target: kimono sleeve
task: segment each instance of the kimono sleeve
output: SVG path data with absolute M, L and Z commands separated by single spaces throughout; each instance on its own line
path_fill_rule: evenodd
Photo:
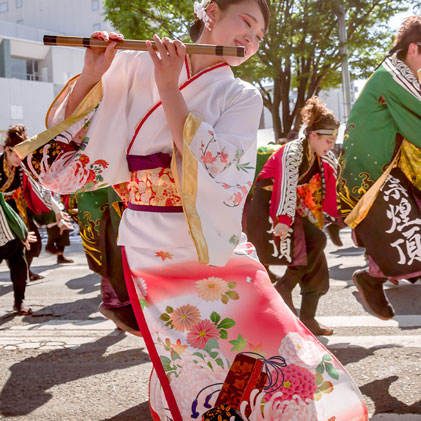
M 389 109 L 398 131 L 406 140 L 421 149 L 421 101 L 412 95 L 406 92 L 401 96 L 396 90 L 390 90 L 386 92 L 385 97 L 386 103 Z
M 262 108 L 262 100 L 258 91 L 250 85 L 245 87 L 228 103 L 226 108 L 217 121 L 212 125 L 191 113 L 187 117 L 184 128 L 184 147 L 181 165 L 181 193 L 184 210 L 200 263 L 221 266 L 225 265 L 239 242 L 241 233 L 241 220 L 244 204 L 254 178 L 257 144 L 257 134 Z
M 60 213 L 61 209 L 60 205 L 54 198 L 51 192 L 45 188 L 43 186 L 33 179 L 31 175 L 25 170 L 23 170 L 24 172 L 23 182 L 25 199 L 26 197 L 28 206 L 34 213 L 39 214 L 50 211 L 52 211 L 56 214 Z
M 125 151 L 128 143 L 127 120 L 127 101 L 130 84 L 129 79 L 133 72 L 133 54 L 120 53 L 115 58 L 110 68 L 104 75 L 101 82 L 89 92 L 69 118 L 63 120 L 67 102 L 77 78 L 72 79 L 53 103 L 47 115 L 48 130 L 36 136 L 28 142 L 23 142 L 21 147 L 17 152 L 20 157 L 26 156 L 25 165 L 37 181 L 49 190 L 62 194 L 69 194 L 79 191 L 89 191 L 124 182 L 130 177 L 125 158 Z

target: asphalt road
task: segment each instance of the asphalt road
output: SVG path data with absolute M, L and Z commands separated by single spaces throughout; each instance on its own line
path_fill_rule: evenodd
M 19 317 L 12 314 L 12 290 L 7 267 L 3 262 L 0 267 L 0 419 L 37 421 L 52 420 L 98 421 L 119 420 L 151 420 L 148 408 L 148 377 L 151 365 L 142 339 L 115 330 L 112 322 L 104 320 L 96 310 L 100 302 L 99 277 L 88 270 L 80 242 L 76 239 L 67 250 L 67 255 L 76 261 L 70 265 L 56 265 L 54 256 L 43 253 L 34 263 L 34 271 L 45 275 L 45 279 L 29 283 L 26 302 L 35 310 L 33 316 Z M 389 285 L 387 293 L 397 313 L 396 320 L 383 322 L 366 313 L 350 280 L 354 269 L 364 266 L 363 252 L 352 245 L 348 229 L 340 232 L 345 246 L 338 249 L 329 242 L 327 250 L 331 281 L 331 290 L 321 301 L 319 312 L 321 321 L 335 328 L 335 335 L 320 339 L 342 362 L 360 387 L 373 420 L 379 421 L 410 420 L 421 420 L 421 285 L 402 283 L 397 287 Z M 299 291 L 295 291 L 294 301 L 299 305 Z

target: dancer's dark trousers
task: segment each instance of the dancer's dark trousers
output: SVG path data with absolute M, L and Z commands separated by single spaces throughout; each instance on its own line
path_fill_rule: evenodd
M 326 245 L 326 235 L 306 218 L 302 218 L 307 256 L 307 264 L 298 266 L 289 266 L 284 275 L 279 281 L 282 286 L 288 290 L 293 290 L 298 283 L 300 285 L 302 298 L 301 315 L 314 317 L 319 299 L 322 295 L 326 294 L 329 288 L 329 277 L 327 261 L 324 252 Z M 301 218 L 297 215 L 296 218 Z
M 0 247 L 0 261 L 5 260 L 7 261 L 10 271 L 11 280 L 13 285 L 14 297 L 16 303 L 21 303 L 24 299 L 25 292 L 28 275 L 28 268 L 24 252 L 24 246 L 20 240 L 15 239 Z

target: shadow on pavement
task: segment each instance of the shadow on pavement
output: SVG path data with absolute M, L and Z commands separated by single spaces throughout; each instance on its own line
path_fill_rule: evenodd
M 367 348 L 361 347 L 352 346 L 345 348 L 333 348 L 328 350 L 341 362 L 341 364 L 345 366 L 349 364 L 355 363 L 374 355 L 378 350 L 383 349 L 394 348 L 394 345 L 387 345 L 383 346 L 379 346 Z M 321 338 L 321 342 L 326 346 L 326 340 L 323 338 Z
M 10 375 L 0 394 L 0 415 L 12 417 L 29 414 L 49 401 L 53 395 L 47 392 L 55 386 L 118 369 L 122 369 L 149 362 L 148 355 L 140 349 L 121 351 L 104 356 L 107 348 L 119 342 L 126 337 L 124 333 L 105 336 L 88 344 L 84 344 L 72 349 L 61 349 L 43 353 L 35 357 L 31 357 L 14 364 L 10 368 Z
M 394 309 L 396 315 L 421 315 L 421 285 L 404 284 L 406 285 L 400 285 L 396 287 L 386 288 L 385 293 L 392 306 Z M 365 309 L 359 294 L 357 291 L 353 291 L 352 293 L 360 304 Z
M 340 256 L 359 256 L 364 254 L 364 248 L 350 247 L 345 248 L 341 247 L 334 251 L 331 251 L 330 254 L 332 254 Z
M 391 376 L 380 380 L 376 380 L 361 387 L 360 389 L 363 394 L 371 398 L 375 406 L 375 413 L 411 414 L 421 414 L 421 400 L 411 405 L 407 405 L 390 394 L 390 388 L 393 383 L 399 379 L 398 376 Z M 379 395 L 379 390 L 384 391 Z
M 350 284 L 348 285 L 353 285 L 352 280 L 351 281 L 353 272 L 361 268 L 361 266 L 343 267 L 341 263 L 337 265 L 329 267 L 329 273 L 330 279 L 332 279 L 342 281 L 346 281 Z
M 133 420 L 146 421 L 153 421 L 153 420 L 150 414 L 149 405 L 149 401 L 143 403 L 121 413 L 111 418 L 105 419 L 101 421 L 129 421 Z
M 33 314 L 29 316 L 24 316 L 22 319 L 25 323 L 32 324 L 36 327 L 40 323 L 46 322 L 60 318 L 68 320 L 80 320 L 84 321 L 89 319 L 92 314 L 96 313 L 100 302 L 101 302 L 101 297 L 100 296 L 87 299 L 81 299 L 76 301 L 65 303 L 60 303 L 47 306 L 33 312 Z M 0 326 L 10 321 L 14 317 L 21 317 L 23 316 L 18 316 L 12 313 L 8 313 L 0 318 Z M 26 300 L 27 304 L 33 306 L 37 303 Z M 10 306 L 12 309 L 13 301 Z
M 72 290 L 80 290 L 77 294 L 86 294 L 94 292 L 100 293 L 100 286 L 101 280 L 99 275 L 93 272 L 89 274 L 79 278 L 74 278 L 70 280 L 65 283 L 66 287 Z

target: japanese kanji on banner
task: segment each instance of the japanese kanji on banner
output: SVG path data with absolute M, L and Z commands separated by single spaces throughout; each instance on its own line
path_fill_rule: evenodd
M 421 271 L 421 212 L 420 208 L 421 198 L 421 192 L 412 185 L 399 168 L 395 168 L 387 178 L 367 216 L 355 229 L 359 243 L 365 247 L 368 254 L 372 256 L 386 277 L 396 277 L 410 273 L 416 273 Z

